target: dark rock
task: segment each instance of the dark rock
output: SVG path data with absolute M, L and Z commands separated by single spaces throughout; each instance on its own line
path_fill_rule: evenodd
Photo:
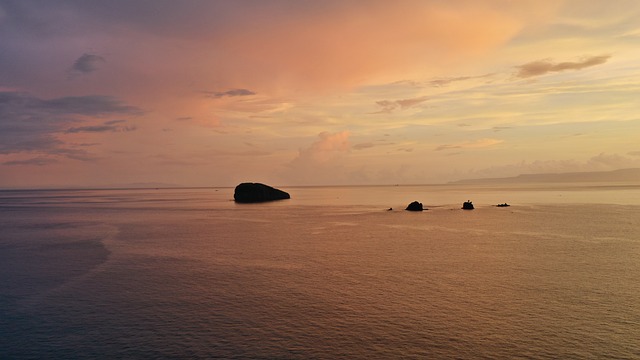
M 413 201 L 415 202 L 410 203 L 405 210 L 410 211 L 423 211 L 423 204 L 417 201 Z
M 469 200 L 465 202 L 464 201 L 462 208 L 462 209 L 467 210 L 473 210 L 474 208 L 474 207 L 473 203 Z
M 241 203 L 252 203 L 289 199 L 290 195 L 286 192 L 261 183 L 242 183 L 235 187 L 234 198 L 235 201 Z

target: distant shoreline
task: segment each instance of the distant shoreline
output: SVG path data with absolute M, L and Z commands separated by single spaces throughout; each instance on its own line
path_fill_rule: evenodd
M 554 184 L 563 185 L 605 186 L 619 187 L 624 186 L 640 186 L 640 168 L 629 168 L 610 171 L 590 172 L 523 174 L 511 177 L 465 179 L 441 183 L 425 183 L 367 184 L 333 184 L 323 185 L 319 184 L 309 185 L 289 185 L 277 184 L 278 187 L 287 188 L 338 188 L 361 187 L 430 186 L 450 186 L 467 185 L 471 186 L 494 185 L 500 185 L 529 186 Z M 139 184 L 109 185 L 101 186 L 75 186 L 27 187 L 23 188 L 19 187 L 0 188 L 0 191 L 61 191 L 84 190 L 144 190 L 167 189 L 232 189 L 237 185 L 221 186 L 186 186 L 174 184 L 150 183 L 141 183 Z
M 466 179 L 449 182 L 449 184 L 463 185 L 468 184 L 513 184 L 530 183 L 532 184 L 539 183 L 631 183 L 640 184 L 640 168 L 629 168 L 610 171 L 588 172 L 555 173 L 523 174 L 513 177 Z
M 285 189 L 342 188 L 403 188 L 418 187 L 433 188 L 435 192 L 437 188 L 448 188 L 463 187 L 470 190 L 477 189 L 490 188 L 501 184 L 505 189 L 514 190 L 532 191 L 541 190 L 583 190 L 587 188 L 610 189 L 627 189 L 640 188 L 640 181 L 635 182 L 623 181 L 607 181 L 555 182 L 551 181 L 545 182 L 505 182 L 501 183 L 488 181 L 484 182 L 474 182 L 460 181 L 442 184 L 408 184 L 386 185 L 310 185 L 280 186 Z M 234 186 L 183 186 L 179 187 L 81 187 L 47 188 L 0 188 L 0 192 L 10 193 L 13 192 L 53 192 L 76 191 L 144 191 L 167 190 L 226 190 L 233 192 Z

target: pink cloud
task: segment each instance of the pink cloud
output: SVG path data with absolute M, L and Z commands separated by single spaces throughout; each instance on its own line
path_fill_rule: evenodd
M 292 163 L 302 163 L 309 164 L 326 163 L 337 156 L 350 150 L 350 144 L 348 139 L 350 134 L 347 130 L 333 134 L 326 132 L 319 134 L 320 139 L 312 143 L 310 147 L 300 150 L 299 156 Z
M 298 155 L 290 162 L 286 166 L 279 175 L 284 183 L 301 184 L 311 184 L 320 183 L 331 184 L 344 183 L 347 171 L 345 156 L 350 152 L 351 148 L 349 140 L 350 133 L 346 131 L 334 133 L 323 132 L 318 135 L 319 138 L 306 148 L 300 149 Z

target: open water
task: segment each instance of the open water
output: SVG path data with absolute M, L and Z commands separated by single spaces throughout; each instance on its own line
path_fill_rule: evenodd
M 284 188 L 293 199 L 263 204 L 235 204 L 232 188 L 196 189 L 0 191 L 0 359 L 218 358 L 223 359 L 486 359 L 507 358 L 544 359 L 640 359 L 640 186 L 539 186 L 503 188 L 448 186 L 407 186 Z M 402 211 L 412 200 L 422 201 L 429 210 L 418 213 Z M 475 211 L 459 209 L 466 199 L 474 200 Z M 505 202 L 513 206 L 501 208 L 492 205 Z

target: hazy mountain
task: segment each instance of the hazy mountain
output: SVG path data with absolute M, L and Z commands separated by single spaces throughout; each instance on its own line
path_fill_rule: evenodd
M 539 183 L 592 182 L 620 182 L 640 184 L 640 168 L 632 168 L 630 169 L 622 169 L 611 171 L 589 172 L 554 173 L 532 174 L 522 174 L 514 177 L 496 178 L 467 179 L 451 182 L 458 184 L 484 184 L 507 183 Z

